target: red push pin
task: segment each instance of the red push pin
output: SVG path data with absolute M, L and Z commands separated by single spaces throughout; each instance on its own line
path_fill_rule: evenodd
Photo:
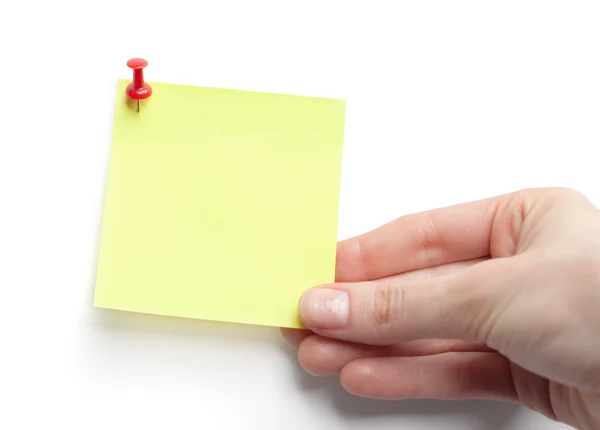
M 149 98 L 152 93 L 152 88 L 148 84 L 144 82 L 143 73 L 143 69 L 147 66 L 148 62 L 141 58 L 134 58 L 127 61 L 127 66 L 133 69 L 133 82 L 128 85 L 126 89 L 126 94 L 132 99 L 137 100 L 137 112 L 140 112 L 140 100 Z

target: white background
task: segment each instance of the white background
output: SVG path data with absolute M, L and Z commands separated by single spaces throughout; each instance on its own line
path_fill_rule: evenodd
M 600 139 L 600 5 L 594 1 L 301 1 L 64 1 L 1 1 L 0 10 L 0 428 L 44 428 L 53 423 L 63 428 L 100 429 L 422 429 L 563 428 L 536 414 L 512 405 L 481 402 L 382 402 L 358 399 L 342 392 L 335 378 L 319 379 L 304 374 L 276 330 L 93 310 L 92 299 L 116 79 L 131 77 L 126 60 L 139 55 L 148 59 L 147 80 L 342 98 L 348 101 L 339 229 L 340 239 L 371 229 L 402 214 L 536 186 L 570 186 L 586 193 L 595 204 L 600 202 L 597 150 Z

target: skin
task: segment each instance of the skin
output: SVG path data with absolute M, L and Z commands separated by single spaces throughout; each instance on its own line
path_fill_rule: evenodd
M 299 362 L 308 373 L 321 376 L 338 374 L 344 389 L 358 396 L 382 399 L 430 398 L 437 399 L 487 399 L 520 403 L 553 419 L 583 430 L 600 428 L 600 211 L 581 194 L 573 190 L 552 188 L 525 190 L 488 199 L 401 217 L 368 233 L 340 242 L 337 253 L 336 282 L 307 290 L 300 302 L 300 313 L 307 330 L 282 329 L 284 337 L 297 348 Z

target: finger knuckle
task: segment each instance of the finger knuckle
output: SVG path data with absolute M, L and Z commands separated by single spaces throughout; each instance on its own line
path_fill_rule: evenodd
M 394 325 L 402 318 L 403 289 L 402 286 L 396 285 L 383 284 L 376 287 L 374 294 L 374 299 L 372 309 L 372 319 L 378 327 L 386 327 Z
M 567 199 L 586 199 L 585 195 L 580 191 L 573 188 L 567 187 L 555 187 L 547 189 L 548 191 L 558 197 L 561 197 Z
M 541 197 L 546 200 L 557 203 L 574 202 L 589 202 L 588 198 L 580 191 L 569 187 L 545 187 L 547 188 L 535 189 L 527 189 L 522 191 L 521 195 L 526 198 L 530 198 L 537 199 Z
M 428 266 L 433 266 L 439 264 L 441 253 L 441 248 L 442 238 L 435 222 L 430 213 L 424 212 L 421 218 L 421 226 L 418 230 L 420 234 L 420 241 L 419 246 L 425 259 L 424 265 Z

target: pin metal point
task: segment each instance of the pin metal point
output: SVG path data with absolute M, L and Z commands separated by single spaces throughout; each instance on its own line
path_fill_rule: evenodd
M 152 88 L 148 84 L 144 82 L 143 69 L 148 65 L 147 61 L 141 58 L 133 58 L 128 61 L 127 64 L 133 71 L 133 82 L 128 85 L 126 89 L 126 93 L 131 99 L 136 100 L 137 112 L 140 112 L 140 100 L 146 99 L 150 97 L 152 93 Z

